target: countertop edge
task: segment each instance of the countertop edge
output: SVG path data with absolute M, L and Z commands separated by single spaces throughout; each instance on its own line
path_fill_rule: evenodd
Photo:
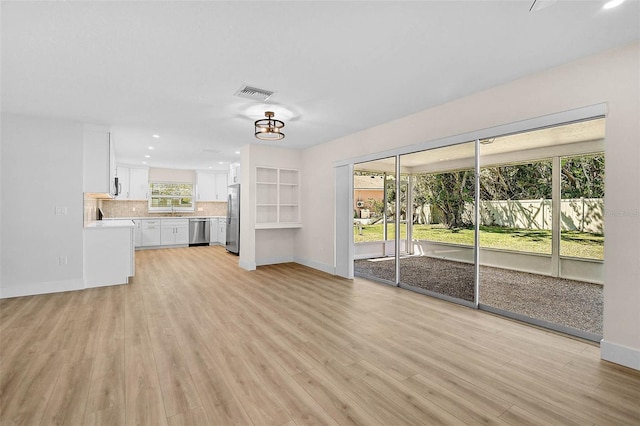
M 132 220 L 128 219 L 122 219 L 118 218 L 113 220 L 105 221 L 93 221 L 85 224 L 84 229 L 97 229 L 118 228 L 131 228 L 136 227 Z
M 225 218 L 228 216 L 189 216 L 173 217 L 161 216 L 157 217 L 149 216 L 145 216 L 141 217 L 116 217 L 112 218 L 104 217 L 102 221 L 126 220 L 149 220 L 172 219 L 192 219 L 190 218 L 196 219 Z

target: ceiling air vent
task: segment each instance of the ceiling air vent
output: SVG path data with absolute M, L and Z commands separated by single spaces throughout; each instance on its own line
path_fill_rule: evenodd
M 261 101 L 265 101 L 269 99 L 275 92 L 250 86 L 244 86 L 234 94 L 240 97 L 249 99 Z

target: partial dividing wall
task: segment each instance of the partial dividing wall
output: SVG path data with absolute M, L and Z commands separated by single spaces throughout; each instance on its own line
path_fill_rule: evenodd
M 0 298 L 63 291 L 84 288 L 83 275 L 83 214 L 82 125 L 70 122 L 9 114 L 2 114 L 1 196 L 2 200 L 1 231 L 1 254 L 2 274 Z

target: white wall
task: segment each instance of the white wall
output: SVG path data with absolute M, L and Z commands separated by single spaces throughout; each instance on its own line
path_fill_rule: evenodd
M 7 297 L 61 291 L 83 288 L 83 253 L 82 126 L 76 123 L 9 114 L 2 114 L 1 195 L 1 272 L 0 297 Z M 56 207 L 66 207 L 67 215 L 55 215 Z M 67 265 L 60 265 L 59 257 L 66 257 Z
M 334 265 L 334 235 L 327 231 L 333 229 L 334 206 L 334 162 L 396 148 L 596 104 L 607 102 L 609 111 L 606 124 L 606 212 L 604 338 L 602 348 L 603 358 L 640 369 L 640 132 L 638 118 L 640 114 L 640 45 L 634 44 L 629 46 L 586 58 L 491 89 L 303 151 L 302 162 L 305 186 L 312 189 L 303 194 L 303 226 L 296 239 L 296 252 L 302 263 L 320 265 L 321 269 L 330 270 Z

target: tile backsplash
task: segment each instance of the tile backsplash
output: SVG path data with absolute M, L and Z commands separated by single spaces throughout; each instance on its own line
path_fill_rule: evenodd
M 99 206 L 99 200 L 92 198 L 84 198 L 84 221 L 85 227 L 88 223 L 96 220 L 96 213 Z
M 106 218 L 152 217 L 166 217 L 171 216 L 171 213 L 149 213 L 148 208 L 148 202 L 143 200 L 100 200 L 100 206 Z M 196 202 L 196 212 L 180 212 L 179 215 L 184 217 L 193 216 L 226 216 L 227 212 L 227 202 Z

